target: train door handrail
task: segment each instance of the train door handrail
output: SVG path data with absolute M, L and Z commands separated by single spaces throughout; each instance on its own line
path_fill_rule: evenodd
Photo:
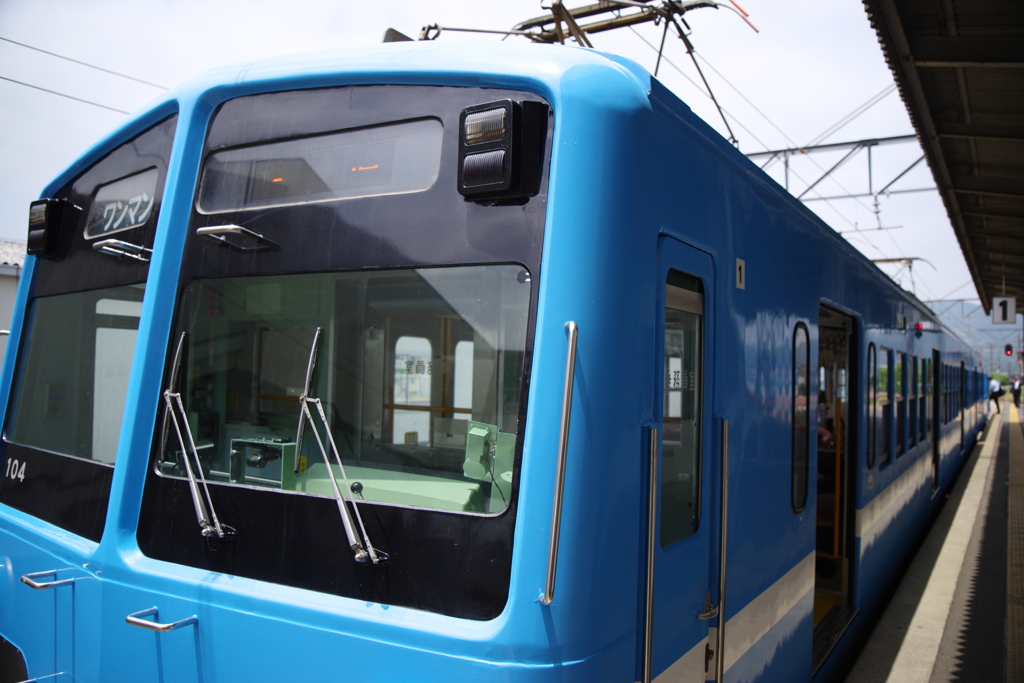
M 646 560 L 644 622 L 643 683 L 650 683 L 653 679 L 653 639 L 655 563 L 656 555 L 657 492 L 658 480 L 659 428 L 651 427 L 648 434 L 648 456 L 649 460 L 648 483 Z
M 725 641 L 726 613 L 727 544 L 728 534 L 728 495 L 729 473 L 729 420 L 725 417 L 722 421 L 721 441 L 722 445 L 721 488 L 721 529 L 719 579 L 718 624 L 716 635 L 716 683 L 724 683 L 725 661 L 724 645 Z
M 561 518 L 564 489 L 564 479 L 572 404 L 572 397 L 578 334 L 578 327 L 575 321 L 568 321 L 564 327 L 568 334 L 567 356 L 559 440 L 555 488 L 545 590 L 540 599 L 542 604 L 551 605 L 554 595 L 558 556 Z

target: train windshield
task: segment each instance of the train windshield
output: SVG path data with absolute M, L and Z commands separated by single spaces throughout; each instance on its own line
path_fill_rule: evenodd
M 510 497 L 530 293 L 529 274 L 516 264 L 337 273 L 319 273 L 194 280 L 186 286 L 179 312 L 177 338 L 184 338 L 184 351 L 168 413 L 176 411 L 179 397 L 206 480 L 332 497 L 338 484 L 347 497 L 407 506 L 487 514 L 504 511 Z M 157 467 L 162 474 L 185 477 L 191 446 L 186 436 L 179 438 L 170 419 Z

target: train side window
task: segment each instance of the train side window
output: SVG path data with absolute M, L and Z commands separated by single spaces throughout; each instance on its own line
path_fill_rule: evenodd
M 794 331 L 792 390 L 793 411 L 792 422 L 792 505 L 794 512 L 798 514 L 802 512 L 806 504 L 808 485 L 809 441 L 810 436 L 809 421 L 810 347 L 807 328 L 803 323 L 798 323 Z M 820 416 L 824 407 L 819 403 L 818 410 Z
M 931 399 L 931 367 L 929 359 L 921 358 L 921 369 L 919 393 L 921 398 L 919 409 L 919 438 L 922 443 L 927 440 L 928 415 L 928 411 Z
M 664 397 L 662 435 L 660 509 L 660 544 L 666 547 L 693 534 L 699 525 L 699 495 L 702 412 L 701 396 L 703 357 L 703 288 L 699 279 L 671 270 L 667 276 L 666 291 L 664 366 Z
M 909 375 L 908 390 L 908 439 L 909 447 L 914 447 L 917 442 L 917 429 L 918 403 L 920 399 L 919 384 L 918 378 L 920 374 L 920 359 L 916 356 L 911 356 L 908 371 Z
M 905 390 L 907 386 L 905 374 L 907 370 L 906 354 L 901 352 L 895 354 L 894 383 L 894 405 L 896 429 L 896 434 L 894 451 L 897 457 L 904 452 L 904 443 L 906 432 L 906 394 Z
M 947 365 L 945 369 L 946 375 L 946 423 L 951 422 L 955 414 L 953 397 L 955 393 L 954 379 L 954 374 L 952 370 L 952 366 Z
M 868 420 L 867 418 L 868 435 L 867 464 L 869 469 L 873 468 L 876 460 L 877 444 L 877 420 L 876 416 L 877 400 L 876 390 L 877 382 L 877 360 L 875 344 L 868 345 L 867 362 L 867 381 L 866 385 L 868 390 L 867 403 Z
M 946 421 L 947 423 L 951 422 L 955 414 L 954 407 L 954 375 L 952 365 L 946 365 Z
M 15 383 L 12 414 L 7 438 L 11 442 L 81 459 L 110 464 L 115 461 L 142 304 L 143 284 L 37 298 L 33 303 L 28 324 L 27 351 Z
M 394 369 L 392 415 L 392 443 L 410 446 L 429 445 L 431 419 L 433 362 L 432 346 L 428 338 L 420 337 L 401 336 L 396 341 L 394 351 L 395 365 Z
M 879 439 L 878 461 L 880 467 L 887 465 L 891 459 L 890 443 L 892 434 L 893 408 L 891 397 L 892 378 L 890 370 L 892 366 L 891 361 L 892 350 L 881 347 L 877 355 L 876 394 L 876 416 L 880 422 L 877 428 Z
M 942 372 L 943 372 L 942 385 L 942 424 L 947 424 L 949 421 L 950 403 L 949 399 L 950 383 L 950 375 L 948 365 L 943 365 Z
M 467 420 L 471 418 L 473 383 L 474 342 L 464 340 L 456 343 L 454 353 L 454 371 L 453 400 L 452 404 L 454 408 L 467 411 L 453 414 L 453 419 L 462 419 Z

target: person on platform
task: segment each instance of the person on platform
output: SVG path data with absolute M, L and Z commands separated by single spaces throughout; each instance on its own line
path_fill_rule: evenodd
M 1020 407 L 1020 403 L 1021 389 L 1022 381 L 1020 376 L 1014 377 L 1011 387 L 1011 391 L 1013 398 L 1015 407 L 1019 409 Z
M 997 413 L 1000 413 L 999 397 L 1003 392 L 999 380 L 993 377 L 989 383 L 989 399 L 995 403 Z

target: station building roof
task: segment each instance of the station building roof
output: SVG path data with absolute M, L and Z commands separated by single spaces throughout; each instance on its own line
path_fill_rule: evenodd
M 1024 3 L 1019 0 L 862 0 L 916 130 L 983 306 L 988 310 L 994 296 L 1014 296 L 1024 306 Z
M 22 243 L 4 241 L 0 241 L 0 266 L 11 266 L 21 268 L 24 264 L 26 253 L 26 245 Z

